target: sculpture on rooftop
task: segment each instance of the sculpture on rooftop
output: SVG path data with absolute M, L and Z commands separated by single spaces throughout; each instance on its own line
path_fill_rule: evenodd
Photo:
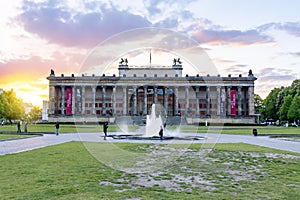
M 51 68 L 50 75 L 51 76 L 55 76 L 54 70 L 52 69 Z
M 250 69 L 248 73 L 248 76 L 254 76 L 251 69 Z
M 177 65 L 178 62 L 179 65 L 182 64 L 182 61 L 180 61 L 180 58 L 176 58 L 178 59 L 174 58 L 173 60 L 173 64 L 176 65 Z
M 124 62 L 126 66 L 128 64 L 128 62 L 127 58 L 123 59 L 122 57 L 121 60 L 119 63 L 120 65 L 124 65 Z

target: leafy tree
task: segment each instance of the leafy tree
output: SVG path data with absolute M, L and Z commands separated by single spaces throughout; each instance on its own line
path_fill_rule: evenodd
M 0 95 L 0 120 L 4 118 L 5 118 L 4 113 L 5 113 L 4 110 L 4 105 L 5 97 L 3 93 L 1 94 Z
M 263 100 L 258 94 L 254 94 L 254 101 L 255 113 L 259 113 L 262 108 L 264 107 Z
M 298 120 L 300 117 L 300 95 L 296 95 L 293 99 L 291 103 L 290 107 L 288 111 L 287 116 L 289 120 L 294 121 Z
M 278 99 L 279 93 L 284 89 L 282 88 L 276 88 L 272 90 L 264 101 L 265 109 L 265 117 L 270 119 L 271 118 L 275 120 L 277 120 L 279 119 L 278 115 L 279 107 Z
M 300 119 L 300 112 L 297 106 L 300 102 L 299 100 L 300 94 L 300 79 L 296 79 L 298 80 L 294 80 L 292 84 L 288 87 L 274 88 L 263 101 L 263 103 L 261 103 L 261 98 L 257 95 L 255 94 L 254 96 L 255 112 L 259 112 L 261 114 L 261 118 L 264 119 L 274 119 L 275 121 L 279 119 L 282 120 L 296 120 Z
M 4 119 L 11 120 L 20 119 L 24 116 L 25 112 L 25 109 L 23 105 L 22 99 L 17 98 L 15 92 L 12 90 L 8 91 L 4 91 L 1 95 L 0 108 L 0 113 Z
M 288 120 L 288 114 L 290 107 L 291 104 L 293 99 L 292 95 L 288 95 L 284 97 L 284 101 L 281 107 L 280 106 L 279 115 L 280 120 Z
M 29 112 L 28 117 L 29 121 L 37 121 L 39 117 L 42 113 L 42 108 L 41 110 L 38 106 L 34 106 L 32 110 Z
M 300 94 L 300 79 L 296 79 L 298 80 L 294 80 L 290 87 L 289 86 L 289 91 L 290 93 L 293 97 L 297 95 L 298 94 Z

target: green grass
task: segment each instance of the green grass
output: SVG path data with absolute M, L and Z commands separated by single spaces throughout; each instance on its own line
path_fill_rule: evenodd
M 235 134 L 252 135 L 252 131 L 255 127 L 259 134 L 300 134 L 300 127 L 287 127 L 265 126 L 223 126 L 225 127 L 219 126 L 209 126 L 207 127 L 203 126 L 185 125 L 180 127 L 180 131 L 185 132 L 197 132 L 204 133 L 208 132 L 212 133 Z M 60 133 L 81 132 L 103 132 L 102 126 L 97 124 L 91 125 L 82 125 L 60 124 Z M 55 124 L 28 124 L 28 131 L 32 133 L 36 132 L 40 132 L 55 133 Z M 4 133 L 8 132 L 12 133 L 16 133 L 17 129 L 16 125 L 10 126 L 9 124 L 4 126 L 0 126 L 0 132 Z M 120 131 L 120 129 L 117 125 L 111 124 L 108 129 L 108 132 Z M 141 127 L 137 126 L 129 126 L 128 129 L 134 131 Z M 176 126 L 167 126 L 167 129 L 172 130 L 179 128 Z M 24 129 L 22 126 L 22 132 Z
M 93 125 L 81 125 L 75 124 L 77 125 L 69 124 L 60 124 L 60 127 L 59 132 L 62 133 L 82 132 L 103 132 L 103 130 L 102 125 L 95 124 Z M 34 132 L 55 133 L 55 124 L 28 124 L 28 132 Z M 6 125 L 4 126 L 0 126 L 0 133 L 3 132 L 17 132 L 17 126 L 15 125 Z M 108 132 L 112 132 L 119 131 L 119 127 L 111 124 L 108 128 Z M 129 126 L 129 130 L 135 130 L 139 128 L 138 126 Z M 21 130 L 24 131 L 24 126 L 22 126 Z
M 1 134 L 0 132 L 0 141 L 3 140 L 8 140 L 12 139 L 25 138 L 36 136 L 37 135 L 27 134 Z
M 258 134 L 300 134 L 300 128 L 298 127 L 287 127 L 267 126 L 217 126 L 207 126 L 209 127 L 201 126 L 181 126 L 180 129 L 183 132 L 197 132 L 204 133 L 208 132 L 212 133 L 217 132 L 215 133 L 230 134 L 241 134 L 245 135 L 249 134 L 252 135 L 252 131 L 255 127 L 256 128 L 258 132 Z M 176 127 L 174 126 L 169 126 L 168 129 L 176 129 Z
M 91 150 L 103 151 L 110 157 L 120 159 L 121 154 L 114 149 L 118 148 L 125 152 L 130 152 L 145 155 L 145 162 L 149 161 L 144 152 L 160 152 L 165 153 L 170 151 L 169 157 L 176 154 L 185 148 L 177 145 L 175 150 L 169 145 L 119 143 L 115 144 L 105 143 L 90 143 L 71 142 L 57 145 L 22 153 L 0 156 L 0 171 L 1 175 L 0 184 L 1 199 L 125 199 L 130 198 L 153 199 L 300 199 L 300 172 L 299 168 L 300 154 L 291 154 L 277 150 L 245 144 L 217 144 L 215 150 L 204 156 L 198 156 L 201 144 L 191 145 L 186 153 L 178 157 L 164 167 L 150 173 L 128 173 L 111 168 L 101 163 Z M 164 161 L 163 154 L 155 154 L 156 163 L 161 157 Z M 118 161 L 120 165 L 127 160 L 124 158 Z M 142 183 L 154 183 L 145 187 Z M 172 189 L 167 190 L 164 184 Z

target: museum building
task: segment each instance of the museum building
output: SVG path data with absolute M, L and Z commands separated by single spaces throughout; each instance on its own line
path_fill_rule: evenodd
M 225 123 L 255 123 L 254 102 L 254 83 L 257 79 L 250 70 L 247 77 L 240 75 L 236 78 L 229 75 L 225 77 L 208 75 L 204 76 L 197 75 L 193 76 L 186 75 L 182 76 L 182 63 L 176 62 L 171 66 L 129 66 L 127 62 L 121 62 L 118 69 L 119 75 L 106 76 L 106 74 L 98 75 L 93 74 L 89 76 L 85 74 L 78 76 L 66 76 L 63 74 L 56 76 L 53 70 L 47 78 L 49 81 L 49 99 L 48 122 L 101 122 L 109 120 L 112 123 L 126 119 L 139 123 L 150 113 L 152 104 L 160 105 L 161 111 L 168 123 L 172 123 L 173 119 L 180 118 L 181 122 L 189 124 L 194 124 L 206 122 Z

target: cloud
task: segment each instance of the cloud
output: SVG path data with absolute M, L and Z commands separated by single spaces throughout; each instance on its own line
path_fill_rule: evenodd
M 133 14 L 133 11 L 127 10 L 123 10 L 112 3 L 95 2 L 84 4 L 84 9 L 79 10 L 75 10 L 65 5 L 59 1 L 52 1 L 39 3 L 24 1 L 22 9 L 23 11 L 18 18 L 26 31 L 36 34 L 50 42 L 66 46 L 75 46 L 87 48 L 93 47 L 109 37 L 119 33 L 137 28 L 152 27 L 158 27 L 176 30 L 190 36 L 200 43 L 245 45 L 275 42 L 272 37 L 263 34 L 257 29 L 243 31 L 239 30 L 225 30 L 220 25 L 215 25 L 210 21 L 206 19 L 195 18 L 194 14 L 183 8 L 188 4 L 195 0 L 183 1 L 178 1 L 170 0 L 166 1 L 152 0 L 144 2 L 144 7 L 146 14 Z M 288 30 L 293 31 L 291 24 Z M 259 30 L 264 30 L 261 26 Z
M 258 27 L 258 30 L 262 31 L 275 30 L 279 30 L 284 31 L 290 34 L 291 35 L 298 37 L 300 37 L 300 23 L 298 22 L 287 22 L 283 23 L 270 23 L 262 25 L 263 26 Z
M 266 98 L 270 91 L 274 88 L 286 87 L 290 85 L 291 84 L 293 80 L 297 79 L 297 77 L 293 71 L 293 70 L 283 68 L 279 68 L 267 67 L 257 71 L 255 75 L 258 79 L 255 83 L 256 87 L 255 88 L 255 93 L 259 93 L 262 98 Z
M 202 29 L 198 30 L 197 30 L 192 33 L 192 37 L 200 43 L 207 43 L 230 44 L 247 45 L 254 44 L 269 43 L 274 42 L 273 38 L 269 36 L 261 34 L 261 33 L 256 30 L 249 30 L 245 31 L 235 30 L 213 30 Z
M 300 57 L 300 52 L 293 52 L 289 53 L 289 55 L 297 57 Z
M 252 68 L 247 65 L 241 64 L 234 64 L 236 65 L 231 65 L 227 67 L 224 67 L 222 70 L 223 73 L 227 73 L 232 75 L 233 76 L 237 76 L 241 74 L 241 75 L 246 76 L 247 76 L 250 69 Z M 254 74 L 255 76 L 257 75 L 255 74 Z
M 280 80 L 292 80 L 297 78 L 294 73 L 293 70 L 283 68 L 279 68 L 267 67 L 261 69 L 257 72 L 257 76 L 260 77 L 260 80 L 267 81 L 271 80 L 272 81 L 276 80 L 277 77 Z
M 296 22 L 287 22 L 289 23 L 284 23 L 286 24 L 282 25 L 281 29 L 282 29 L 288 32 L 288 33 L 297 37 L 300 37 L 300 23 Z
M 147 27 L 151 26 L 151 23 L 146 19 L 138 15 L 132 14 L 126 11 L 120 11 L 112 7 L 105 6 L 105 4 L 95 3 L 95 11 L 85 12 L 76 12 L 61 5 L 54 1 L 39 3 L 24 1 L 22 9 L 23 11 L 18 18 L 18 19 L 23 25 L 26 31 L 36 34 L 52 43 L 57 43 L 66 46 L 71 46 L 92 47 L 110 36 L 120 32 L 136 28 Z

